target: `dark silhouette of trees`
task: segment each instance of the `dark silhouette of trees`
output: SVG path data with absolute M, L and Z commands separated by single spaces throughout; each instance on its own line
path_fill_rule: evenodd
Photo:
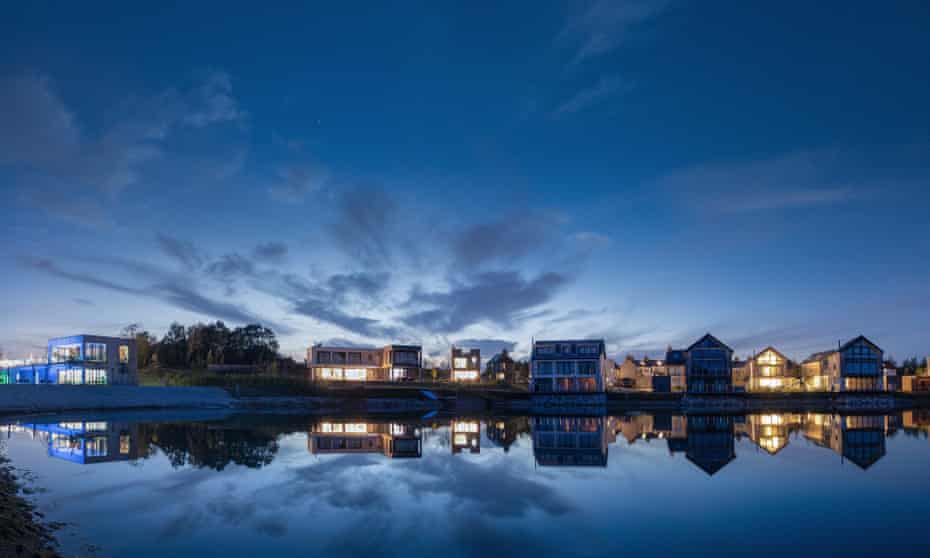
M 140 367 L 147 366 L 157 359 L 158 364 L 165 367 L 196 368 L 204 368 L 213 364 L 266 366 L 276 364 L 281 359 L 278 353 L 279 344 L 273 331 L 256 323 L 230 329 L 221 320 L 214 323 L 198 323 L 186 328 L 177 322 L 173 323 L 159 342 L 146 331 L 137 331 L 141 326 L 134 324 L 126 329 L 134 331 L 137 342 L 138 363 Z

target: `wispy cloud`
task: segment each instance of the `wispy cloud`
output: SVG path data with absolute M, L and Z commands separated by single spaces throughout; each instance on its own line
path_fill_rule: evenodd
M 190 240 L 178 239 L 162 233 L 156 234 L 156 240 L 159 247 L 164 253 L 178 262 L 186 269 L 191 270 L 199 268 L 203 263 L 204 257 Z
M 705 212 L 732 213 L 767 211 L 834 205 L 854 201 L 868 195 L 868 189 L 860 184 L 856 185 L 843 164 L 843 157 L 831 152 L 800 152 L 769 159 L 743 163 L 703 165 L 675 172 L 659 180 L 660 187 L 670 195 Z
M 598 0 L 590 3 L 582 13 L 570 19 L 559 35 L 559 42 L 572 45 L 574 53 L 570 64 L 576 65 L 593 57 L 612 51 L 629 39 L 631 33 L 637 28 L 654 19 L 666 10 L 670 2 L 666 0 Z
M 582 111 L 605 100 L 614 95 L 627 89 L 629 87 L 621 79 L 615 76 L 602 76 L 596 84 L 590 87 L 582 89 L 576 93 L 570 98 L 557 107 L 553 113 L 553 118 L 562 118 Z

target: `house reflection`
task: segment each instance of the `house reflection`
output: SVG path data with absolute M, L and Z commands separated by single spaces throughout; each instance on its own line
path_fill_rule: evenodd
M 922 432 L 924 436 L 930 439 L 930 409 L 920 409 L 916 410 L 906 411 L 902 414 L 901 422 L 901 426 L 905 431 L 913 434 L 917 434 Z
M 328 454 L 379 453 L 390 458 L 418 458 L 422 456 L 422 437 L 418 425 L 393 422 L 387 423 L 366 422 L 350 420 L 341 421 L 329 420 L 313 425 L 308 435 L 308 451 L 314 455 Z
M 612 440 L 613 427 L 608 428 L 608 421 L 612 424 L 613 419 L 598 417 L 537 416 L 532 418 L 531 423 L 534 457 L 537 464 L 541 466 L 570 467 L 607 467 L 608 445 Z
M 885 440 L 885 415 L 847 415 L 816 413 L 807 413 L 804 422 L 803 434 L 806 439 L 819 446 L 828 448 L 864 470 L 868 468 L 884 456 L 886 451 Z
M 118 461 L 127 461 L 143 457 L 145 445 L 140 445 L 138 431 L 133 424 L 118 422 L 95 421 L 76 421 L 45 424 L 35 424 L 11 425 L 6 428 L 8 432 L 22 432 L 47 444 L 48 455 L 54 458 L 80 464 L 94 464 Z
M 529 425 L 527 417 L 518 417 L 516 418 L 501 418 L 488 420 L 485 430 L 487 439 L 494 445 L 502 448 L 506 453 L 521 434 L 529 432 Z
M 790 435 L 800 429 L 802 424 L 802 415 L 790 413 L 768 413 L 762 414 L 747 415 L 735 428 L 738 435 L 745 435 L 761 449 L 772 455 L 779 453 L 788 444 Z
M 714 475 L 735 458 L 734 417 L 719 415 L 689 415 L 687 419 L 687 441 L 686 458 L 697 466 L 710 476 Z
M 476 420 L 468 420 L 454 419 L 451 424 L 451 442 L 452 454 L 457 454 L 466 451 L 475 454 L 480 453 L 480 422 Z

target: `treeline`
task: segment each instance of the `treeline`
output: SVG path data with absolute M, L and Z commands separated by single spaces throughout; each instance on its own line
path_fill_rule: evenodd
M 893 358 L 888 359 L 888 363 L 899 369 L 899 373 L 902 375 L 926 375 L 928 372 L 926 358 L 911 357 L 903 360 L 899 367 Z
M 275 364 L 282 359 L 278 352 L 279 344 L 273 331 L 258 324 L 251 324 L 230 329 L 221 320 L 214 323 L 198 323 L 187 327 L 175 322 L 160 340 L 137 324 L 132 324 L 123 330 L 123 336 L 136 338 L 138 368 L 144 368 L 155 364 L 165 367 L 188 368 L 205 368 L 211 365 L 249 365 L 260 367 Z

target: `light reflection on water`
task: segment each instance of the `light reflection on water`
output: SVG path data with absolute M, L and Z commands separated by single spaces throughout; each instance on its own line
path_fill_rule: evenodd
M 227 556 L 288 555 L 598 556 L 632 552 L 649 556 L 721 554 L 785 555 L 872 554 L 876 545 L 899 555 L 918 555 L 930 550 L 930 541 L 918 534 L 930 515 L 930 411 L 911 411 L 890 415 L 843 415 L 828 413 L 770 413 L 741 416 L 642 414 L 607 417 L 580 417 L 316 418 L 245 416 L 201 422 L 141 421 L 91 419 L 52 423 L 20 423 L 3 426 L 4 447 L 16 466 L 36 473 L 36 501 L 49 520 L 69 523 L 59 537 L 66 555 L 121 556 Z

